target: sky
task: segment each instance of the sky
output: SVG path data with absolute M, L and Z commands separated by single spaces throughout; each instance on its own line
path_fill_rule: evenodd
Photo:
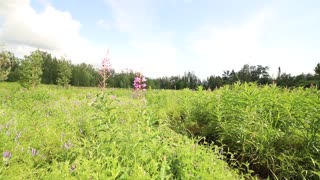
M 313 0 L 219 0 L 61 0 L 0 0 L 0 44 L 8 50 L 14 52 L 16 56 L 22 57 L 37 49 L 49 52 L 57 57 L 65 57 L 75 64 L 85 62 L 99 68 L 102 58 L 106 56 L 109 48 L 109 57 L 113 68 L 117 71 L 131 69 L 142 73 L 146 76 L 154 78 L 163 76 L 182 75 L 187 71 L 193 71 L 201 80 L 211 75 L 221 75 L 224 70 L 240 70 L 244 64 L 269 66 L 271 75 L 276 77 L 278 66 L 284 72 L 294 75 L 305 73 L 313 73 L 313 69 L 320 60 L 320 1 Z

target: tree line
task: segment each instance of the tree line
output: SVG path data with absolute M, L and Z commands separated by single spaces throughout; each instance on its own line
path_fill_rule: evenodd
M 84 63 L 78 64 L 72 64 L 71 61 L 63 57 L 59 58 L 54 57 L 50 53 L 38 50 L 32 52 L 28 55 L 21 59 L 16 57 L 12 52 L 2 50 L 0 54 L 0 81 L 18 82 L 25 87 L 34 87 L 41 83 L 42 84 L 52 84 L 64 86 L 69 86 L 98 87 L 101 80 L 98 67 L 96 68 L 89 64 Z M 315 67 L 314 74 L 302 74 L 294 76 L 293 75 L 281 72 L 281 67 L 278 68 L 278 73 L 276 78 L 272 78 L 269 73 L 269 66 L 256 65 L 252 66 L 245 64 L 239 71 L 229 70 L 224 71 L 222 76 L 212 75 L 203 80 L 199 78 L 192 72 L 186 72 L 182 75 L 161 77 L 157 78 L 147 78 L 147 88 L 158 89 L 185 89 L 183 88 L 195 89 L 200 85 L 207 89 L 213 89 L 240 81 L 241 82 L 255 82 L 261 85 L 271 84 L 275 83 L 279 86 L 286 87 L 301 87 L 320 86 L 320 62 Z M 132 88 L 136 72 L 130 70 L 117 72 L 112 69 L 111 71 L 111 75 L 106 81 L 108 87 L 121 88 Z

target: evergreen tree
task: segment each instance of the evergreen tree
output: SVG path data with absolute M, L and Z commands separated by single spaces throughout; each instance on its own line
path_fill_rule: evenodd
M 35 51 L 30 54 L 32 55 L 26 56 L 25 55 L 25 60 L 22 61 L 20 75 L 21 73 L 20 82 L 23 87 L 29 88 L 31 87 L 33 88 L 40 84 L 41 83 L 42 69 L 43 57 L 42 59 L 41 52 L 38 50 Z
M 41 55 L 43 59 L 42 71 L 43 69 L 42 79 L 41 83 L 48 84 L 57 84 L 58 72 L 58 61 L 56 57 L 52 57 L 51 54 L 50 54 L 46 52 L 41 52 Z
M 320 76 L 320 63 L 318 63 L 315 68 L 314 70 L 316 75 Z

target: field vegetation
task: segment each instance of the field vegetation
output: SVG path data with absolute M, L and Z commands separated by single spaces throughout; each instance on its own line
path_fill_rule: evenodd
M 154 79 L 147 78 L 140 72 L 115 73 L 108 57 L 103 58 L 101 69 L 86 64 L 74 65 L 69 60 L 52 58 L 50 54 L 37 50 L 22 60 L 16 59 L 12 53 L 5 51 L 0 52 L 0 134 L 2 158 L 0 165 L 0 179 L 184 179 L 320 179 L 320 94 L 319 90 L 320 64 L 315 67 L 315 75 L 310 74 L 292 77 L 281 72 L 280 67 L 277 78 L 271 78 L 268 73 L 268 67 L 246 65 L 239 71 L 225 71 L 223 76 L 210 76 L 206 81 L 201 81 L 192 73 L 187 73 L 183 76 Z M 84 86 L 97 86 L 101 87 L 75 87 L 69 85 Z M 168 88 L 181 90 L 163 90 Z
M 102 91 L 96 88 L 64 88 L 53 85 L 42 85 L 30 90 L 23 88 L 18 84 L 1 82 L 0 88 L 0 150 L 3 156 L 0 165 L 0 179 L 150 179 L 266 179 L 319 179 L 320 175 L 320 93 L 316 88 L 302 89 L 304 88 L 289 89 L 268 85 L 260 87 L 253 83 L 245 84 L 239 83 L 212 91 L 203 90 L 201 86 L 195 91 L 186 89 L 181 91 L 163 90 L 133 91 L 129 89 L 106 89 Z
M 98 88 L 73 88 L 65 89 L 55 86 L 42 85 L 32 90 L 27 90 L 14 83 L 0 83 L 0 141 L 0 150 L 3 156 L 0 162 L 0 179 L 143 179 L 236 179 L 243 178 L 237 171 L 229 167 L 227 163 L 222 160 L 222 156 L 212 151 L 215 147 L 208 148 L 197 144 L 197 140 L 175 132 L 169 128 L 169 119 L 158 116 L 157 109 L 152 108 L 146 100 L 129 90 L 116 90 L 108 89 L 104 94 Z

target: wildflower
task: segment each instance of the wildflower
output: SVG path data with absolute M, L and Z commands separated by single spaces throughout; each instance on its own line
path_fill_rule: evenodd
M 3 161 L 5 166 L 8 166 L 9 164 L 9 160 L 11 159 L 12 155 L 9 151 L 5 151 L 4 153 L 3 151 Z
M 17 140 L 19 139 L 21 135 L 21 131 L 16 135 L 15 140 L 15 141 L 19 141 Z
M 64 148 L 68 150 L 68 148 L 69 150 L 72 145 L 70 142 L 65 142 L 67 143 L 64 143 Z
M 38 151 L 34 148 L 32 148 L 32 156 L 36 156 L 38 153 Z
M 103 58 L 102 63 L 102 70 L 110 71 L 111 69 L 111 64 L 108 57 L 104 57 L 106 58 Z
M 9 151 L 5 151 L 4 153 L 3 151 L 3 159 L 9 159 L 13 156 L 12 155 Z
M 138 73 L 134 79 L 133 83 L 134 89 L 135 90 L 145 90 L 146 86 L 146 78 L 140 73 Z
M 73 173 L 75 171 L 76 167 L 76 165 L 72 165 L 70 169 L 70 173 Z
M 110 77 L 111 73 L 111 65 L 110 60 L 108 56 L 109 52 L 109 49 L 108 49 L 106 57 L 105 56 L 102 60 L 102 67 L 99 72 L 99 73 L 101 77 L 102 78 L 100 82 L 100 86 L 101 88 L 105 88 L 107 84 L 106 85 L 106 80 Z

